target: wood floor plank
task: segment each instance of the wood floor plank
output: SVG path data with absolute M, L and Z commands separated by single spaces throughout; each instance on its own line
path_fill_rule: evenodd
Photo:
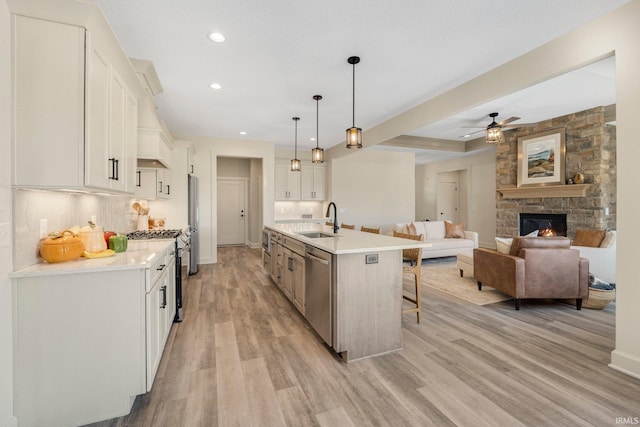
M 258 357 L 257 359 L 247 360 L 243 362 L 243 369 L 251 416 L 251 425 L 256 426 L 264 425 L 276 427 L 286 425 L 283 414 L 278 404 L 274 388 L 269 375 L 264 359 Z
M 235 339 L 235 331 L 232 322 L 216 323 L 216 366 L 218 409 L 218 420 L 220 425 L 229 426 L 245 426 L 250 425 L 249 406 L 247 394 L 245 389 L 242 368 Z
M 333 427 L 337 426 L 350 427 L 355 427 L 355 424 L 351 420 L 348 415 L 345 411 L 343 407 L 339 407 L 328 411 L 326 411 L 316 415 L 319 423 L 322 427 Z
M 130 415 L 92 425 L 98 427 L 278 425 L 299 426 L 394 426 L 398 425 L 419 426 L 593 426 L 616 425 L 616 417 L 640 417 L 640 381 L 607 367 L 615 343 L 615 302 L 603 310 L 580 309 L 551 300 L 524 301 L 521 310 L 515 311 L 511 301 L 479 306 L 431 289 L 424 292 L 421 324 L 415 323 L 415 315 L 403 315 L 403 350 L 346 364 L 328 347 L 262 269 L 260 251 L 243 247 L 227 247 L 218 249 L 219 264 L 201 266 L 198 274 L 184 278 L 184 322 L 173 324 L 152 391 L 137 397 Z

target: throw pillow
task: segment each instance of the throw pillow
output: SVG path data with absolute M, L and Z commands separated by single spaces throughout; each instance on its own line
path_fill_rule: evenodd
M 445 221 L 445 238 L 464 238 L 464 223 L 456 224 L 454 224 L 449 221 Z
M 502 238 L 496 237 L 495 239 L 497 250 L 500 253 L 504 254 L 508 254 L 510 253 L 511 245 L 512 247 L 513 238 Z
M 416 229 L 414 224 L 413 223 L 409 223 L 411 224 L 408 224 L 407 229 L 408 233 L 407 234 L 413 235 L 417 235 Z
M 396 223 L 392 230 L 394 230 L 400 233 L 406 234 L 410 234 L 408 228 L 408 224 L 404 223 Z
M 426 234 L 424 228 L 423 223 L 419 221 L 415 221 L 415 222 L 410 223 L 409 228 L 410 233 L 408 234 L 422 235 L 420 234 L 424 235 Z
M 600 245 L 600 248 L 611 248 L 616 246 L 616 232 L 613 230 L 608 230 L 606 233 L 605 237 Z
M 425 232 L 426 240 L 437 240 L 445 238 L 445 226 L 444 221 L 426 221 L 422 222 Z
M 605 238 L 606 230 L 594 230 L 578 229 L 572 244 L 575 246 L 594 247 L 599 247 L 604 239 Z

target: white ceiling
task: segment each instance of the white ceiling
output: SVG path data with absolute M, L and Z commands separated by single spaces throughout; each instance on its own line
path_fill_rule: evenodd
M 182 2 L 167 0 L 97 0 L 128 56 L 153 61 L 165 91 L 155 97 L 159 113 L 173 133 L 271 142 L 282 148 L 294 148 L 294 116 L 301 116 L 298 128 L 298 149 L 315 147 L 316 103 L 311 96 L 321 94 L 319 127 L 320 147 L 328 148 L 344 141 L 344 130 L 352 125 L 352 66 L 346 62 L 349 55 L 362 57 L 356 68 L 356 126 L 368 129 L 531 50 L 629 1 L 625 0 L 464 0 L 446 1 L 424 0 L 327 0 L 306 1 L 282 0 L 275 2 L 255 0 L 189 0 Z M 408 129 L 403 134 L 462 141 L 463 126 L 487 126 L 489 112 L 499 111 L 498 121 L 514 116 L 521 117 L 520 123 L 532 122 L 615 102 L 614 61 L 609 59 L 419 129 Z M 215 30 L 228 38 L 222 45 L 211 42 L 207 35 Z M 217 92 L 207 86 L 214 81 L 223 85 Z

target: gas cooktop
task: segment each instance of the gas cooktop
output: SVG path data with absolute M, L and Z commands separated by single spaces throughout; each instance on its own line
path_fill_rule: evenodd
M 182 230 L 177 229 L 173 230 L 144 230 L 134 231 L 127 234 L 128 239 L 133 240 L 138 240 L 161 239 L 174 239 L 178 237 L 182 234 Z

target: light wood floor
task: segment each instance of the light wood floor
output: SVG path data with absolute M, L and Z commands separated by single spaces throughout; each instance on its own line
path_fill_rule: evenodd
M 614 344 L 614 305 L 602 311 L 585 309 L 578 311 L 573 307 L 549 301 L 524 303 L 520 311 L 514 311 L 512 301 L 480 307 L 423 287 L 423 323 L 415 324 L 415 314 L 403 317 L 404 350 L 348 364 L 342 362 L 324 345 L 301 316 L 261 270 L 259 250 L 231 247 L 218 250 L 219 264 L 203 266 L 186 284 L 185 321 L 173 326 L 152 392 L 137 398 L 131 415 L 93 425 L 97 426 L 324 426 L 615 426 L 617 417 L 640 417 L 640 382 L 607 367 Z

